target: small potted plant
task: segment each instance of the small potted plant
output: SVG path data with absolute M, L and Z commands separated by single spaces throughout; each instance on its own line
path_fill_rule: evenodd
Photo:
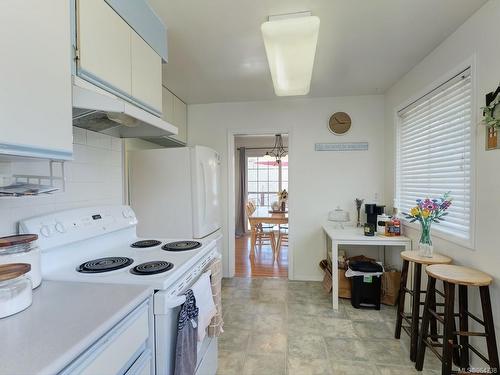
M 445 211 L 450 207 L 452 201 L 448 193 L 437 199 L 416 199 L 416 206 L 411 209 L 409 213 L 403 213 L 411 223 L 418 221 L 421 225 L 421 236 L 419 242 L 419 247 L 420 255 L 427 257 L 433 257 L 433 247 L 431 235 L 431 227 L 432 223 L 438 223 L 444 220 L 444 217 L 449 214 Z
M 285 212 L 286 210 L 286 204 L 288 197 L 288 192 L 285 190 L 287 189 L 284 189 L 278 193 L 278 195 L 279 203 L 281 207 L 281 211 Z
M 498 129 L 500 129 L 500 91 L 493 100 L 486 106 L 481 108 L 484 115 L 483 122 L 487 127 L 487 149 L 494 149 L 498 147 L 498 141 L 497 137 Z

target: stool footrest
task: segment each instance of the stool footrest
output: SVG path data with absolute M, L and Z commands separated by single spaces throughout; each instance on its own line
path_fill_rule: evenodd
M 426 339 L 426 340 L 423 341 L 426 346 L 427 346 L 438 358 L 442 363 L 442 356 L 436 348 L 433 343 L 432 343 Z M 443 344 L 439 345 L 442 346 L 442 345 Z
M 473 337 L 487 337 L 487 334 L 482 332 L 476 332 L 462 331 L 458 331 L 453 333 L 455 334 L 455 335 Z
M 433 310 L 428 310 L 431 315 L 442 324 L 444 324 L 444 318 L 440 315 L 445 315 L 443 314 L 438 313 Z
M 477 322 L 483 326 L 485 326 L 485 322 L 478 317 L 471 313 L 467 311 L 466 313 L 469 317 L 473 319 Z
M 489 359 L 487 358 L 474 347 L 472 345 L 468 344 L 467 347 L 469 349 L 473 352 L 485 362 L 489 366 L 491 366 Z

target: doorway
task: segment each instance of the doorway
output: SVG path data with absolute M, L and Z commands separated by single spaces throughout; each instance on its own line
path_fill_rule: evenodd
M 234 135 L 234 201 L 235 207 L 234 228 L 234 260 L 235 264 L 234 273 L 235 277 L 279 277 L 288 278 L 289 259 L 288 236 L 289 232 L 288 219 L 288 173 L 289 169 L 288 146 L 288 134 L 283 132 L 278 134 L 253 134 L 249 135 L 239 134 Z

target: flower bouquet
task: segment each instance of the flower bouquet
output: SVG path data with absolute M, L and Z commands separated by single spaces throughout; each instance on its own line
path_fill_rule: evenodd
M 448 193 L 437 199 L 432 199 L 427 198 L 423 200 L 418 198 L 416 201 L 417 205 L 411 209 L 409 213 L 403 213 L 411 223 L 418 221 L 420 222 L 422 230 L 421 236 L 419 242 L 420 255 L 427 257 L 432 257 L 433 253 L 433 246 L 430 232 L 432 223 L 438 223 L 444 220 L 444 217 L 449 214 L 445 211 L 450 207 L 452 201 Z
M 281 206 L 281 211 L 286 211 L 286 204 L 288 197 L 288 193 L 286 189 L 284 189 L 278 193 L 278 196 L 279 202 Z

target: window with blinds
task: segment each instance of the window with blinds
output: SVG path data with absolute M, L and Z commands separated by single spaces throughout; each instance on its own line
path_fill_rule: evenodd
M 433 228 L 460 240 L 469 240 L 471 236 L 472 221 L 471 198 L 471 151 L 472 129 L 472 92 L 471 73 L 469 68 L 398 112 L 399 121 L 396 193 L 400 211 L 407 212 L 416 204 L 415 199 L 437 198 L 449 191 L 453 201 L 444 222 L 433 224 Z

